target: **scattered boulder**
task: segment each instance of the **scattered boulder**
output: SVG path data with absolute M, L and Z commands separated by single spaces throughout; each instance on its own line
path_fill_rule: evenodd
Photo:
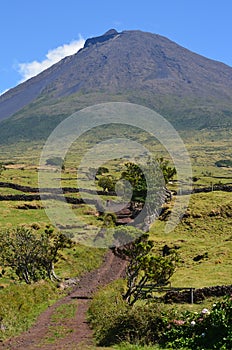
M 62 290 L 64 290 L 68 288 L 71 288 L 77 285 L 79 281 L 79 279 L 77 278 L 69 278 L 65 279 L 65 280 L 58 283 L 57 286 L 59 288 Z

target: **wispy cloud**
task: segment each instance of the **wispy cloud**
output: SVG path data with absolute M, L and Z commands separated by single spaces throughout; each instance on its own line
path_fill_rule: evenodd
M 85 40 L 80 36 L 78 40 L 75 40 L 67 44 L 65 44 L 54 49 L 48 51 L 44 60 L 40 62 L 35 60 L 35 61 L 30 62 L 26 63 L 19 63 L 17 66 L 17 70 L 23 78 L 20 81 L 20 83 L 38 74 L 44 70 L 48 68 L 59 61 L 63 58 L 67 56 L 71 55 L 75 53 L 84 46 L 84 44 Z
M 10 90 L 8 89 L 5 90 L 1 92 L 0 91 L 0 96 L 4 94 L 8 91 Z

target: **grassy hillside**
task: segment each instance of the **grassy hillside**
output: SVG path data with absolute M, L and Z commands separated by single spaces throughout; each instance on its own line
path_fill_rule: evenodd
M 214 129 L 231 127 L 232 111 L 232 106 L 226 102 L 225 103 L 212 97 L 206 101 L 198 97 L 183 97 L 180 101 L 178 97 L 167 94 L 165 96 L 152 93 L 148 91 L 125 90 L 119 94 L 111 94 L 106 91 L 102 92 L 80 93 L 82 92 L 75 93 L 68 96 L 50 99 L 49 95 L 42 95 L 37 99 L 29 104 L 21 110 L 8 119 L 2 121 L 0 131 L 0 144 L 11 144 L 15 142 L 22 141 L 45 140 L 57 125 L 68 116 L 86 107 L 93 106 L 100 103 L 115 102 L 128 102 L 141 105 L 149 108 L 159 113 L 169 121 L 178 130 L 201 130 L 207 128 L 213 132 Z

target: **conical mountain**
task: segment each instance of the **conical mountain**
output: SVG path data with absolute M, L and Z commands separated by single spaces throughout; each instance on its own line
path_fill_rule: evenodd
M 19 139 L 42 138 L 46 137 L 60 120 L 81 108 L 102 102 L 117 101 L 126 101 L 141 104 L 153 109 L 162 114 L 178 129 L 195 129 L 232 126 L 232 68 L 222 63 L 205 58 L 182 47 L 166 38 L 159 35 L 138 31 L 124 31 L 120 33 L 113 29 L 101 36 L 89 39 L 85 42 L 85 46 L 74 55 L 67 57 L 35 77 L 19 85 L 0 97 L 0 139 L 10 141 Z

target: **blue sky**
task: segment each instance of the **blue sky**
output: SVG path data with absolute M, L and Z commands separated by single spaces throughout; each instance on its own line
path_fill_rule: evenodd
M 215 1 L 211 0 L 148 0 L 139 1 L 123 0 L 109 1 L 68 0 L 64 1 L 56 0 L 2 0 L 0 10 L 1 50 L 0 61 L 0 92 L 15 86 L 20 82 L 37 73 L 63 57 L 73 53 L 83 45 L 85 38 L 101 35 L 109 29 L 114 27 L 117 31 L 138 29 L 162 35 L 193 51 L 213 59 L 221 61 L 232 66 L 232 28 L 231 24 L 232 6 L 232 0 Z

